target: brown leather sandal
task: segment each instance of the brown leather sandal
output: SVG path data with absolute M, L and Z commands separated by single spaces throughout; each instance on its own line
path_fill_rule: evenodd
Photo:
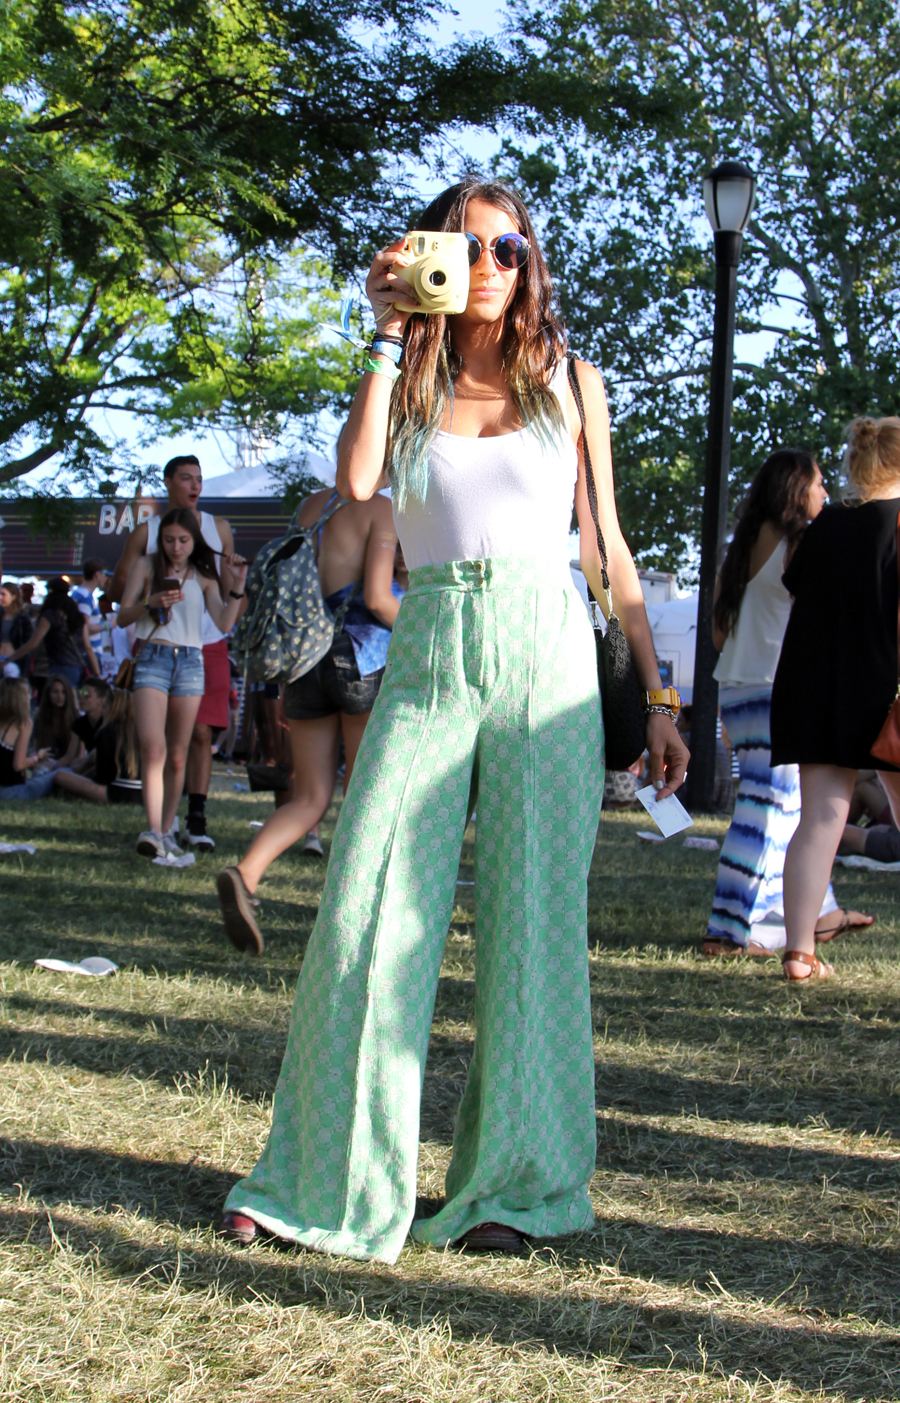
M 476 1225 L 452 1244 L 457 1250 L 502 1254 L 518 1254 L 527 1249 L 527 1240 L 521 1232 L 504 1224 L 492 1222 L 485 1222 Z
M 786 950 L 782 956 L 783 975 L 785 979 L 791 982 L 806 982 L 812 979 L 829 977 L 830 966 L 821 961 L 815 956 L 802 951 L 792 950 Z M 788 972 L 785 965 L 791 961 L 803 964 L 809 967 L 809 974 L 803 975 Z
M 851 921 L 849 911 L 842 909 L 837 913 L 841 918 L 837 925 L 825 928 L 821 930 L 817 928 L 815 932 L 815 939 L 817 943 L 826 943 L 836 938 L 848 930 L 869 930 L 875 923 L 877 918 L 860 913 L 864 918 L 860 921 Z

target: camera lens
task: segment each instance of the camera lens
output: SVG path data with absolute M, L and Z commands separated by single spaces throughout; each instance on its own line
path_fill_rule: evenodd
M 446 273 L 440 269 L 435 269 L 430 274 L 428 280 L 431 286 L 438 287 L 444 286 L 447 281 Z

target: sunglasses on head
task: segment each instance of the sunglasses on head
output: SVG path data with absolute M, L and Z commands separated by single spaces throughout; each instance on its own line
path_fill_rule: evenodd
M 495 237 L 487 247 L 498 267 L 507 271 L 522 269 L 527 263 L 529 248 L 528 240 L 519 233 L 511 232 Z M 465 236 L 468 242 L 468 260 L 470 266 L 475 266 L 481 257 L 484 247 L 479 239 L 474 234 L 466 232 Z

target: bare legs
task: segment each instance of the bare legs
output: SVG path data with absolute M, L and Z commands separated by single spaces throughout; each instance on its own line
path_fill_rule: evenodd
M 349 782 L 369 713 L 359 715 L 335 715 L 315 720 L 289 720 L 289 730 L 294 772 L 295 795 L 272 814 L 238 866 L 247 891 L 254 893 L 265 870 L 281 854 L 317 825 L 329 806 L 333 792 L 339 739 L 343 732 L 346 761 L 344 791 Z
M 83 775 L 75 774 L 70 770 L 66 769 L 57 771 L 54 775 L 54 785 L 58 788 L 64 789 L 78 796 L 99 804 L 108 804 L 107 786 L 99 784 Z
M 136 689 L 134 696 L 134 711 L 141 752 L 142 793 L 148 829 L 159 834 L 170 831 L 183 789 L 186 758 L 196 715 L 201 701 L 201 696 L 174 697 L 150 687 Z
M 800 765 L 801 818 L 787 851 L 784 868 L 784 903 L 788 950 L 814 955 L 816 925 L 829 881 L 834 858 L 846 824 L 858 771 L 835 766 Z M 900 774 L 880 772 L 880 778 L 885 788 L 896 821 L 900 811 Z M 794 978 L 806 978 L 808 967 L 802 962 L 788 960 L 785 965 L 785 973 Z M 822 974 L 831 973 L 831 966 L 823 965 Z

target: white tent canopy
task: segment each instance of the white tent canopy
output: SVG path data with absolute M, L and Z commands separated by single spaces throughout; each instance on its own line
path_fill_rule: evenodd
M 679 688 L 685 700 L 689 700 L 693 684 L 699 595 L 695 593 L 681 598 L 676 598 L 660 604 L 649 605 L 647 611 L 657 657 L 662 662 L 670 662 L 672 666 L 672 684 Z
M 283 487 L 280 481 L 273 477 L 265 463 L 204 479 L 204 494 L 210 498 L 282 498 Z M 335 477 L 335 464 L 321 455 L 309 452 L 298 466 L 327 485 L 333 484 Z

